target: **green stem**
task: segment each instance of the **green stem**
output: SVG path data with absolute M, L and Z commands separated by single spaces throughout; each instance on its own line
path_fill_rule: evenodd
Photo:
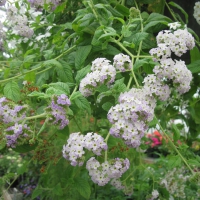
M 159 122 L 157 118 L 155 117 L 160 128 L 164 135 L 166 136 L 173 148 L 180 157 L 191 172 L 194 176 L 195 173 L 192 169 L 187 162 L 187 161 L 182 155 L 175 145 L 174 144 L 171 139 L 166 133 Z
M 33 119 L 42 118 L 46 116 L 46 113 L 43 113 L 41 114 L 29 117 L 26 117 L 25 120 L 29 120 Z
M 169 11 L 172 16 L 177 23 L 179 21 L 174 14 L 172 10 L 169 6 L 167 2 L 165 0 L 165 4 Z
M 70 101 L 71 99 L 71 98 L 76 91 L 78 87 L 79 86 L 75 86 L 75 87 L 72 93 L 69 98 Z
M 83 133 L 83 131 L 81 127 L 79 125 L 74 115 L 74 118 L 73 118 L 75 122 L 81 133 Z
M 109 138 L 110 134 L 111 133 L 108 133 L 104 141 L 106 142 L 106 145 Z M 107 161 L 107 157 L 108 151 L 106 149 L 105 153 L 105 157 L 104 160 Z

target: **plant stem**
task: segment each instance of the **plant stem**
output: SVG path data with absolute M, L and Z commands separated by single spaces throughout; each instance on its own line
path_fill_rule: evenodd
M 0 81 L 0 84 L 3 83 L 10 81 L 14 79 L 20 78 L 21 76 L 25 76 L 24 75 L 34 71 L 36 71 L 42 68 L 43 66 L 43 62 L 40 66 L 28 71 L 23 73 L 24 74 L 20 74 L 16 76 L 3 80 Z M 68 53 L 76 47 L 76 45 L 73 46 L 61 54 L 55 58 L 53 59 L 55 60 L 59 59 L 59 58 Z M 46 69 L 45 69 L 42 71 L 37 73 L 41 73 L 45 71 L 51 69 L 49 68 L 53 68 L 51 67 Z
M 157 118 L 155 117 L 160 128 L 165 136 L 166 136 L 173 148 L 180 157 L 191 172 L 194 176 L 195 173 L 192 169 L 187 162 L 187 161 L 182 155 L 175 145 L 174 144 L 171 139 L 166 133 L 159 122 Z
M 106 145 L 109 138 L 110 134 L 111 133 L 108 133 L 104 141 L 106 142 Z M 108 151 L 106 149 L 105 153 L 105 157 L 104 160 L 107 161 L 107 155 Z
M 177 23 L 179 21 L 174 14 L 172 10 L 169 6 L 167 2 L 165 0 L 165 4 L 169 11 L 172 16 Z

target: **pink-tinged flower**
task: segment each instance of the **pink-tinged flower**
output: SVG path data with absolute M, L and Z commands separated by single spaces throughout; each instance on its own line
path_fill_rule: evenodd
M 162 144 L 161 140 L 160 142 L 158 138 L 153 138 L 155 137 L 151 138 L 151 139 L 153 142 L 151 145 L 151 147 L 154 147 Z

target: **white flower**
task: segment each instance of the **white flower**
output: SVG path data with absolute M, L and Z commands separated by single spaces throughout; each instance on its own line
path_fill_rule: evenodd
M 180 22 L 176 22 L 172 23 L 169 23 L 168 25 L 170 28 L 171 29 L 175 30 L 181 26 Z

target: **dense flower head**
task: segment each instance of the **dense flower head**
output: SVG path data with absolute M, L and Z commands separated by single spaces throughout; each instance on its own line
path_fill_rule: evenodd
M 152 95 L 163 101 L 166 101 L 169 97 L 171 92 L 169 86 L 165 84 L 158 78 L 157 77 L 156 75 L 152 74 L 151 74 L 146 77 L 145 77 L 143 82 L 144 84 L 144 89 L 148 95 L 152 96 Z
M 48 5 L 49 6 L 51 10 L 53 10 L 60 4 L 61 0 L 28 0 L 31 6 L 31 7 L 35 7 L 35 8 L 39 9 L 43 8 L 44 5 Z
M 60 94 L 62 95 L 57 95 L 53 96 L 52 100 L 50 104 L 46 109 L 48 116 L 47 118 L 49 123 L 53 123 L 55 125 L 59 127 L 59 129 L 62 129 L 69 124 L 69 120 L 67 118 L 67 113 L 69 105 L 71 104 L 69 99 L 68 98 L 65 94 Z
M 90 132 L 85 135 L 81 135 L 80 132 L 76 132 L 78 133 L 72 133 L 67 141 L 67 144 L 63 146 L 63 157 L 71 162 L 71 165 L 75 166 L 78 165 L 80 166 L 83 165 L 84 161 L 84 156 L 85 152 L 84 149 L 86 149 L 93 152 L 96 155 L 101 155 L 101 151 L 103 150 L 107 150 L 107 145 L 104 141 L 104 138 L 99 135 L 96 133 Z
M 79 89 L 83 96 L 88 96 L 92 95 L 95 90 L 95 88 L 103 84 L 109 85 L 114 82 L 116 74 L 116 72 L 115 68 L 111 65 L 110 65 L 108 60 L 104 58 L 98 58 L 92 62 L 92 72 L 87 74 L 86 77 L 81 80 Z
M 107 60 L 109 59 L 103 58 L 98 58 L 96 59 L 92 62 L 91 71 L 97 71 L 95 70 L 100 71 L 101 71 L 101 69 L 105 66 L 109 66 L 111 61 Z
M 0 113 L 1 119 L 0 121 L 4 122 L 5 124 L 18 122 L 24 119 L 26 116 L 27 111 L 27 107 L 25 106 L 17 105 L 10 101 L 4 97 L 1 97 L 0 100 Z
M 22 37 L 31 38 L 34 33 L 34 32 L 28 25 L 28 20 L 27 16 L 23 13 L 19 13 L 17 8 L 13 6 L 9 6 L 6 13 L 7 14 L 6 18 L 7 16 L 8 25 L 13 28 L 13 33 L 22 36 Z
M 122 72 L 129 70 L 133 69 L 132 68 L 132 64 L 129 56 L 127 55 L 125 55 L 121 53 L 116 55 L 115 55 L 113 59 L 114 60 L 113 65 L 116 69 Z
M 151 49 L 150 52 L 151 55 L 154 56 L 154 61 L 157 61 L 168 58 L 171 56 L 171 52 L 173 52 L 175 55 L 180 57 L 181 56 L 189 50 L 191 50 L 195 45 L 194 37 L 189 33 L 187 29 L 178 29 L 174 31 L 170 30 L 168 30 L 160 31 L 157 36 L 156 38 L 158 47 L 156 48 Z
M 6 131 L 7 146 L 10 147 L 15 148 L 17 144 L 23 144 L 23 142 L 27 140 L 28 138 L 29 140 L 32 133 L 31 129 L 26 125 L 28 124 L 22 124 L 24 125 L 16 123 L 14 125 L 7 128 Z
M 109 131 L 111 135 L 115 137 L 122 138 L 127 146 L 131 147 L 136 148 L 141 145 L 141 138 L 144 137 L 144 134 L 147 129 L 148 128 L 147 123 L 153 119 L 154 109 L 155 108 L 150 106 L 152 106 L 144 96 L 144 94 L 140 96 L 138 96 L 138 94 L 142 94 L 140 90 L 138 89 L 129 90 L 131 91 L 120 95 L 119 100 L 120 104 L 118 104 L 110 109 L 107 116 L 108 120 L 113 124 Z
M 89 172 L 89 174 L 91 177 L 92 181 L 100 186 L 102 186 L 106 185 L 109 181 L 113 179 L 117 179 L 121 177 L 129 168 L 130 164 L 128 159 L 127 158 L 125 159 L 116 158 L 112 160 L 103 162 L 104 163 L 100 163 L 93 157 L 89 159 L 86 164 L 86 168 Z
M 4 6 L 6 2 L 6 0 L 0 0 L 0 6 Z
M 191 82 L 192 80 L 192 74 L 190 70 L 188 70 L 186 66 L 184 61 L 178 60 L 173 61 L 171 58 L 167 58 L 169 59 L 162 60 L 161 59 L 160 64 L 155 66 L 153 70 L 153 71 L 155 74 L 159 79 L 163 79 L 172 80 L 174 85 L 180 94 L 182 94 L 188 91 L 189 91 Z
M 199 25 L 200 25 L 200 1 L 196 2 L 194 7 L 194 11 L 193 15 Z

